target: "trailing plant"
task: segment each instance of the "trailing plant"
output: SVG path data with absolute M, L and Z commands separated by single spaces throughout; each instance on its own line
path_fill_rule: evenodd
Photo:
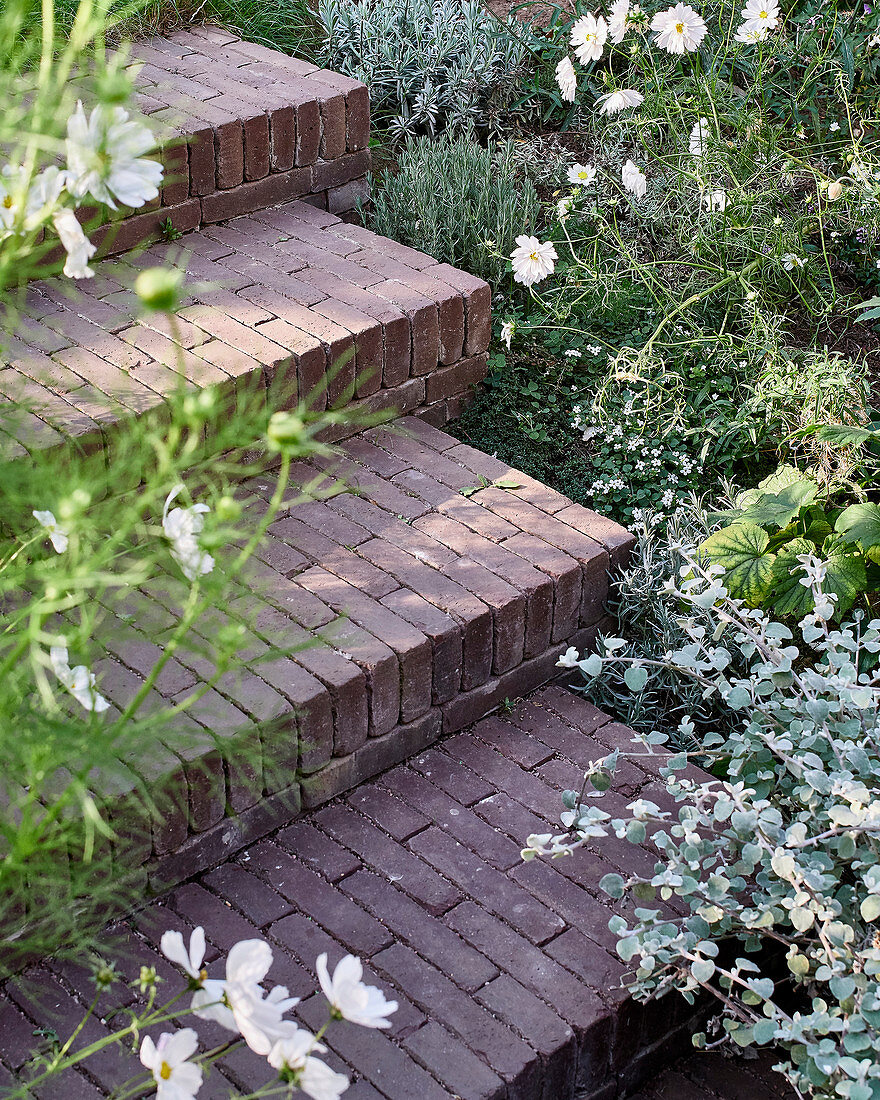
M 408 140 L 396 159 L 396 168 L 384 175 L 373 195 L 372 225 L 376 232 L 424 251 L 441 261 L 465 268 L 496 286 L 503 278 L 506 265 L 502 255 L 511 249 L 521 225 L 537 217 L 540 204 L 533 184 L 517 169 L 511 143 L 501 143 L 491 152 L 466 137 L 455 137 L 445 134 L 439 138 L 423 137 Z
M 370 89 L 374 123 L 395 139 L 449 131 L 456 133 L 501 133 L 524 108 L 519 102 L 530 61 L 528 51 L 517 37 L 515 20 L 502 23 L 476 0 L 319 0 L 316 11 L 324 33 L 322 63 L 365 82 Z
M 704 568 L 696 557 L 688 559 L 685 579 L 670 577 L 666 589 L 682 606 L 681 626 L 690 640 L 658 660 L 621 656 L 625 641 L 579 660 L 588 678 L 618 668 L 632 691 L 644 691 L 654 668 L 679 674 L 728 708 L 737 725 L 702 738 L 699 760 L 714 762 L 716 778 L 688 767 L 688 752 L 660 753 L 666 733 L 641 734 L 642 752 L 617 752 L 589 764 L 582 791 L 564 792 L 563 833 L 530 836 L 522 856 L 562 855 L 611 833 L 657 852 L 653 875 L 606 875 L 600 886 L 613 898 L 627 899 L 627 907 L 609 921 L 622 959 L 632 965 L 627 987 L 639 1000 L 680 992 L 690 1002 L 703 989 L 718 999 L 721 1020 L 715 1032 L 696 1036 L 697 1045 L 775 1046 L 781 1054 L 776 1067 L 802 1095 L 831 1100 L 876 1100 L 880 1092 L 880 953 L 876 923 L 880 917 L 880 619 L 868 622 L 860 613 L 834 627 L 835 595 L 825 590 L 826 566 L 811 553 L 797 560 L 797 582 L 810 591 L 813 610 L 798 623 L 798 641 L 786 625 L 728 595 L 714 567 Z M 611 787 L 619 759 L 630 756 L 666 779 L 667 792 L 655 801 L 640 797 L 621 815 L 602 810 L 602 793 Z M 684 717 L 677 733 L 686 740 L 694 727 Z M 675 897 L 675 913 L 663 904 Z

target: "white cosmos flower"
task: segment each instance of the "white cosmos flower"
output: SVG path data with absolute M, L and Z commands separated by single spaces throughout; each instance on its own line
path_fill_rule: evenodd
M 785 271 L 791 271 L 805 267 L 806 263 L 805 259 L 793 253 L 784 253 L 781 258 Z
M 100 713 L 106 711 L 111 704 L 95 690 L 96 679 L 86 666 L 80 665 L 70 669 L 67 646 L 50 647 L 50 665 L 55 675 L 62 684 L 86 710 Z
M 579 656 L 578 650 L 574 647 L 568 647 L 566 651 L 560 656 L 556 663 L 556 667 L 567 668 L 573 668 L 577 667 Z
M 754 30 L 764 29 L 765 31 L 775 29 L 779 22 L 779 6 L 776 0 L 748 0 L 740 13 L 745 25 Z
M 180 566 L 185 576 L 191 581 L 202 575 L 206 575 L 213 570 L 215 562 L 213 557 L 200 549 L 197 537 L 203 528 L 203 514 L 211 510 L 206 504 L 198 503 L 185 508 L 179 507 L 169 510 L 171 504 L 184 488 L 183 484 L 178 484 L 171 490 L 164 503 L 162 524 L 165 535 L 172 544 L 171 554 Z
M 514 281 L 528 287 L 544 279 L 553 273 L 557 256 L 554 246 L 549 242 L 540 242 L 535 236 L 521 235 L 516 238 L 516 247 L 511 255 L 514 277 Z
M 511 342 L 516 326 L 514 321 L 508 321 L 503 323 L 500 334 L 500 338 L 509 351 L 511 346 Z
M 298 1028 L 292 1021 L 283 1019 L 283 1014 L 299 1002 L 299 998 L 290 998 L 286 987 L 276 986 L 267 995 L 260 985 L 272 962 L 272 950 L 264 940 L 254 939 L 239 942 L 232 947 L 227 958 L 225 980 L 207 979 L 202 981 L 202 987 L 194 993 L 191 1008 L 198 1018 L 213 1020 L 228 1030 L 240 1034 L 250 1048 L 259 1055 L 266 1056 L 277 1042 L 294 1034 Z
M 323 953 L 316 959 L 316 970 L 322 990 L 331 1006 L 342 1018 L 368 1028 L 390 1028 L 390 1021 L 386 1018 L 398 1009 L 397 1001 L 387 1001 L 382 991 L 375 987 L 365 985 L 362 981 L 363 969 L 360 959 L 352 955 L 346 955 L 337 965 L 331 978 L 327 965 L 328 954 Z
M 598 97 L 595 102 L 602 114 L 615 115 L 628 108 L 638 106 L 643 102 L 644 96 L 635 89 L 622 89 L 617 91 L 606 93 Z
M 319 1059 L 310 1055 L 313 1050 L 324 1054 L 327 1048 L 319 1042 L 306 1030 L 298 1029 L 296 1033 L 276 1043 L 268 1055 L 270 1065 L 282 1072 L 285 1079 L 314 1100 L 337 1100 L 349 1086 L 349 1081 L 345 1076 L 334 1071 Z
M 591 165 L 575 164 L 568 169 L 568 182 L 585 188 L 590 186 L 594 181 L 596 177 L 596 168 Z
M 577 20 L 571 30 L 570 42 L 579 61 L 584 64 L 594 61 L 598 61 L 602 55 L 605 42 L 607 38 L 607 25 L 603 17 L 590 13 Z
M 204 959 L 206 946 L 204 929 L 199 925 L 192 932 L 188 949 L 184 944 L 183 937 L 179 931 L 167 930 L 162 936 L 160 942 L 160 949 L 167 959 L 182 968 L 188 976 L 196 981 L 205 980 L 206 972 L 202 970 L 202 964 Z
M 157 196 L 163 172 L 158 161 L 143 158 L 156 144 L 153 135 L 143 123 L 130 119 L 128 112 L 119 106 L 98 105 L 87 117 L 80 101 L 67 126 L 66 152 L 70 177 L 68 188 L 75 197 L 82 198 L 87 194 L 115 209 L 117 201 L 127 206 L 138 207 Z
M 202 1068 L 188 1060 L 198 1048 L 198 1037 L 193 1029 L 187 1028 L 173 1033 L 163 1033 L 155 1045 L 151 1037 L 145 1035 L 140 1050 L 140 1062 L 152 1072 L 156 1085 L 156 1100 L 193 1100 L 202 1083 Z
M 565 102 L 574 102 L 577 84 L 576 74 L 571 60 L 566 54 L 557 65 L 555 71 L 555 79 L 560 91 L 561 98 Z
M 678 4 L 655 15 L 651 22 L 651 28 L 655 33 L 655 44 L 673 55 L 696 51 L 708 31 L 706 23 L 692 7 L 683 3 Z
M 97 247 L 89 241 L 72 209 L 62 208 L 54 213 L 52 219 L 55 230 L 67 254 L 63 272 L 68 278 L 80 279 L 93 277 L 94 271 L 87 266 Z
M 743 23 L 737 30 L 734 36 L 735 41 L 742 44 L 751 45 L 765 41 L 768 36 L 769 32 L 766 27 L 754 27 L 749 24 Z
M 702 195 L 702 202 L 708 212 L 722 212 L 726 209 L 729 200 L 726 192 L 722 189 L 717 189 Z
M 0 240 L 15 232 L 29 232 L 39 227 L 54 209 L 66 184 L 67 173 L 52 165 L 30 180 L 22 166 L 6 165 L 0 173 Z
M 608 35 L 613 44 L 620 44 L 625 34 L 630 7 L 629 0 L 616 0 L 609 9 L 608 30 Z
M 55 551 L 60 554 L 67 549 L 69 540 L 69 533 L 67 529 L 58 524 L 53 513 L 47 510 L 34 510 L 32 514 L 39 524 L 44 527 Z
M 705 156 L 707 151 L 709 126 L 707 118 L 702 117 L 694 125 L 690 133 L 688 146 L 690 155 L 695 159 L 700 159 Z
M 634 164 L 632 160 L 628 160 L 623 166 L 621 176 L 624 187 L 638 199 L 642 198 L 646 194 L 647 184 L 646 177 L 640 168 Z

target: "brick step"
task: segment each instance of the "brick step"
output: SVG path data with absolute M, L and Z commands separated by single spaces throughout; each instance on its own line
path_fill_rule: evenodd
M 257 44 L 245 42 L 225 29 L 206 25 L 139 40 L 131 46 L 127 70 L 136 88 L 133 104 L 153 127 L 166 173 L 160 197 L 138 211 L 84 208 L 80 215 L 90 226 L 107 218 L 106 225 L 89 236 L 106 253 L 121 252 L 163 235 L 162 223 L 168 223 L 179 233 L 303 196 L 336 214 L 351 211 L 368 192 L 370 106 L 365 84 Z
M 688 1047 L 694 1011 L 678 996 L 639 1006 L 619 987 L 623 970 L 607 925 L 617 907 L 597 887 L 603 874 L 653 865 L 651 849 L 603 839 L 565 859 L 522 863 L 519 853 L 527 834 L 558 829 L 561 788 L 578 786 L 588 761 L 630 744 L 632 732 L 561 687 L 542 688 L 501 717 L 487 718 L 465 733 L 453 734 L 338 800 L 306 815 L 106 932 L 106 950 L 125 979 L 136 979 L 141 965 L 156 965 L 163 999 L 183 990 L 183 982 L 158 952 L 163 930 L 205 927 L 209 976 L 222 975 L 224 957 L 236 940 L 266 937 L 275 955 L 269 978 L 303 999 L 294 1014 L 313 1031 L 327 1018 L 325 1004 L 315 989 L 314 958 L 326 950 L 331 967 L 348 951 L 364 959 L 367 979 L 400 1003 L 388 1032 L 334 1023 L 325 1036 L 330 1064 L 353 1079 L 350 1100 L 570 1100 L 617 1100 L 630 1094 Z M 88 974 L 82 966 L 50 963 L 35 969 L 0 993 L 0 1080 L 26 1062 L 37 1027 L 54 1028 L 65 1039 L 95 994 Z M 140 1068 L 134 1056 L 117 1047 L 88 1062 L 89 1076 L 70 1071 L 53 1092 L 92 1100 L 109 1095 Z M 221 1100 L 267 1083 L 266 1060 L 240 1048 L 219 1058 L 198 1096 Z M 656 772 L 665 755 L 627 766 L 601 804 L 615 816 L 634 798 L 669 801 Z M 102 1036 L 112 1008 L 136 1001 L 132 988 L 118 986 L 101 995 L 100 1016 L 85 1033 L 89 1042 Z M 230 1037 L 214 1025 L 194 1021 L 206 1048 Z M 668 1095 L 711 1099 L 692 1090 Z
M 9 423 L 0 420 L 7 457 L 54 447 L 78 447 L 85 455 L 109 451 L 115 431 L 130 418 L 162 414 L 168 396 L 182 389 L 215 387 L 232 401 L 244 389 L 271 387 L 274 405 L 292 408 L 301 395 L 316 407 L 345 404 L 355 412 L 414 411 L 438 424 L 458 414 L 473 385 L 484 377 L 490 332 L 490 290 L 485 282 L 299 200 L 198 229 L 173 243 L 157 243 L 141 251 L 95 264 L 96 277 L 76 283 L 61 278 L 32 283 L 4 351 L 5 368 L 0 368 L 0 400 L 25 402 L 29 411 Z M 145 314 L 132 288 L 139 271 L 164 263 L 187 271 L 186 296 L 175 327 L 163 315 Z
M 604 621 L 609 570 L 624 560 L 634 540 L 626 530 L 416 418 L 404 418 L 390 428 L 373 428 L 347 441 L 337 456 L 294 465 L 284 509 L 272 524 L 229 609 L 242 631 L 239 647 L 245 669 L 226 674 L 178 719 L 159 747 L 121 761 L 104 799 L 118 836 L 115 852 L 120 871 L 151 864 L 154 882 L 168 885 L 210 865 L 305 807 L 314 807 L 549 680 L 566 645 L 589 646 Z M 119 712 L 133 698 L 178 620 L 190 587 L 184 579 L 163 575 L 133 594 L 94 630 L 107 655 L 93 664 L 100 690 Z M 211 638 L 228 623 L 214 617 L 169 661 L 146 703 L 148 710 L 179 702 L 214 672 Z M 273 478 L 269 474 L 241 486 L 245 530 L 274 491 Z M 141 787 L 167 790 L 161 814 L 150 821 L 140 795 Z M 238 761 L 246 759 L 253 774 L 243 776 Z

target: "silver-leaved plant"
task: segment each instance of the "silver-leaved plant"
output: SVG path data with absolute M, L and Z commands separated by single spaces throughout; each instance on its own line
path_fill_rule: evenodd
M 666 584 L 683 608 L 681 624 L 691 641 L 654 662 L 623 656 L 620 639 L 605 639 L 603 652 L 579 661 L 587 678 L 624 664 L 626 681 L 633 692 L 643 690 L 653 667 L 676 670 L 720 699 L 742 719 L 737 728 L 706 738 L 698 760 L 724 779 L 695 768 L 685 752 L 665 755 L 663 734 L 638 734 L 632 756 L 651 756 L 667 783 L 668 795 L 630 804 L 628 818 L 611 819 L 592 798 L 612 785 L 618 754 L 592 763 L 581 792 L 565 792 L 564 833 L 529 837 L 523 856 L 562 855 L 609 833 L 651 846 L 658 856 L 653 877 L 606 875 L 600 885 L 613 898 L 636 898 L 636 905 L 611 919 L 621 957 L 634 966 L 627 984 L 639 1000 L 677 990 L 690 1000 L 703 989 L 721 1001 L 720 1037 L 697 1035 L 696 1045 L 776 1046 L 781 1055 L 777 1068 L 802 1097 L 880 1100 L 880 620 L 857 615 L 839 627 L 832 625 L 833 599 L 823 592 L 824 566 L 806 555 L 798 565 L 799 581 L 813 592 L 816 610 L 798 624 L 799 638 L 783 624 L 730 598 L 713 570 L 692 559 Z M 662 903 L 674 897 L 687 906 L 684 917 L 665 911 Z

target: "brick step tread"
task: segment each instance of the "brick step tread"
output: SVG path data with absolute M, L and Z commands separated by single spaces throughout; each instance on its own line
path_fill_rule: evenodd
M 11 412 L 13 400 L 27 403 L 28 412 L 3 425 L 7 457 L 52 447 L 75 446 L 84 454 L 107 453 L 118 425 L 133 417 L 161 414 L 169 396 L 182 390 L 214 387 L 230 401 L 272 387 L 271 400 L 281 407 L 293 407 L 300 395 L 316 408 L 348 402 L 354 411 L 419 410 L 439 423 L 457 412 L 457 404 L 483 376 L 490 331 L 490 291 L 485 282 L 299 200 L 190 232 L 180 240 L 97 263 L 93 280 L 49 279 L 29 285 L 21 316 L 8 324 L 15 336 L 6 341 L 0 373 L 0 398 Z M 187 270 L 184 304 L 174 325 L 162 314 L 145 314 L 132 288 L 139 271 L 160 263 Z
M 716 1052 L 701 1052 L 693 1054 L 662 1073 L 657 1079 L 633 1096 L 630 1100 L 754 1100 L 760 1096 L 764 1100 L 795 1100 L 796 1095 L 779 1073 L 773 1072 L 774 1054 L 761 1051 L 755 1058 L 736 1057 Z
M 106 251 L 119 252 L 158 232 L 159 223 L 167 219 L 180 231 L 303 195 L 313 195 L 336 211 L 353 209 L 357 198 L 366 194 L 365 176 L 370 166 L 369 142 L 370 110 L 368 89 L 361 82 L 254 43 L 216 26 L 203 25 L 137 41 L 131 46 L 125 70 L 134 83 L 133 107 L 146 117 L 155 134 L 166 173 L 160 196 L 138 211 L 85 207 L 80 215 L 91 226 L 106 219 L 112 228 L 90 236 Z M 89 77 L 83 82 L 83 98 L 89 102 Z
M 627 873 L 626 845 L 607 853 L 601 841 L 565 860 L 522 863 L 519 852 L 527 833 L 558 828 L 560 772 L 577 774 L 589 757 L 627 746 L 633 733 L 567 690 L 551 685 L 523 700 L 502 717 L 487 718 L 263 839 L 107 931 L 106 943 L 123 976 L 134 979 L 141 964 L 155 964 L 167 997 L 183 985 L 157 951 L 162 930 L 205 926 L 210 974 L 223 972 L 221 956 L 240 938 L 266 937 L 276 957 L 269 976 L 303 998 L 295 1013 L 306 1027 L 319 1027 L 325 1011 L 312 971 L 317 954 L 328 951 L 331 967 L 348 951 L 363 957 L 368 978 L 400 1003 L 388 1033 L 335 1024 L 325 1036 L 331 1064 L 354 1079 L 348 1097 L 394 1100 L 565 1100 L 577 1093 L 590 1100 L 616 1100 L 634 1090 L 687 1041 L 690 1008 L 679 997 L 643 1007 L 627 999 L 619 985 L 623 970 L 607 926 L 614 904 L 596 887 L 600 877 L 613 868 Z M 8 986 L 0 999 L 0 1071 L 17 1072 L 29 1053 L 35 1027 L 56 1027 L 61 1035 L 93 993 L 87 973 L 72 964 L 46 963 Z M 255 1089 L 267 1082 L 266 1061 L 242 1049 L 221 1058 L 202 1091 L 213 1099 Z M 66 1082 L 78 1097 L 107 1095 L 138 1068 L 134 1058 L 115 1049 L 89 1061 L 89 1078 L 71 1073 Z M 636 796 L 656 798 L 662 785 L 651 769 L 639 769 L 627 789 L 608 796 L 617 808 Z M 103 1022 L 114 1005 L 131 1005 L 136 997 L 131 988 L 107 992 L 100 1006 Z M 197 1024 L 207 1046 L 225 1040 L 216 1025 Z
M 392 426 L 366 430 L 340 446 L 336 455 L 294 465 L 284 504 L 234 593 L 229 613 L 240 628 L 241 670 L 224 674 L 210 691 L 188 708 L 161 753 L 126 758 L 105 782 L 119 838 L 116 851 L 121 866 L 157 861 L 159 881 L 178 880 L 269 826 L 266 821 L 324 801 L 552 678 L 559 653 L 570 643 L 588 645 L 603 622 L 609 569 L 622 563 L 634 540 L 626 530 L 416 418 L 403 418 Z M 179 618 L 190 584 L 170 574 L 155 578 L 114 609 L 97 631 L 107 655 L 94 664 L 99 690 L 118 712 L 133 698 Z M 158 707 L 178 702 L 214 674 L 211 640 L 230 620 L 211 615 L 166 665 L 146 703 Z M 264 508 L 276 485 L 270 474 L 240 485 L 245 530 Z M 171 790 L 160 815 L 150 821 L 142 805 L 141 783 L 154 790 L 164 780 Z M 257 778 L 245 783 L 228 757 L 244 745 Z M 226 811 L 239 815 L 232 828 Z

